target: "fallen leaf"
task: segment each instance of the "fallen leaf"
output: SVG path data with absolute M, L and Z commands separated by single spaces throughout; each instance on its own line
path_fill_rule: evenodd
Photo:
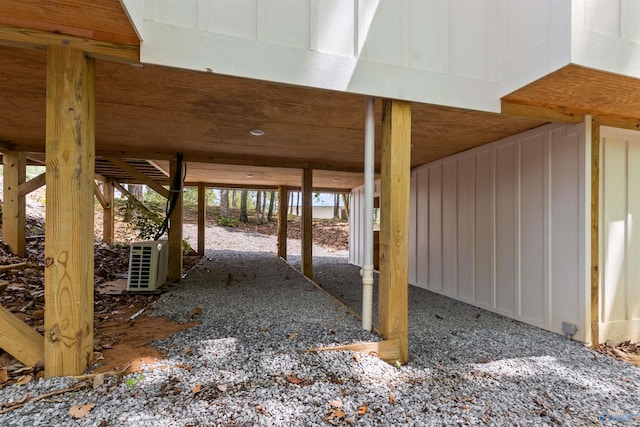
M 395 404 L 397 401 L 394 395 L 389 393 L 388 398 L 390 404 Z
M 201 387 L 202 387 L 200 383 L 197 383 L 196 385 L 191 388 L 192 393 L 195 394 L 201 391 Z
M 352 358 L 356 363 L 360 363 L 360 355 L 356 353 L 354 353 L 352 357 Z
M 331 408 L 328 412 L 326 417 L 328 422 L 334 425 L 338 425 L 343 422 L 346 417 L 346 413 L 340 408 Z
M 343 405 L 341 401 L 335 400 L 331 400 L 333 401 L 329 401 L 328 403 L 331 407 L 338 408 L 342 408 Z
M 368 402 L 362 405 L 357 408 L 357 414 L 359 415 L 363 415 L 367 413 L 369 404 Z
M 217 385 L 217 389 L 221 392 L 226 392 L 228 388 L 227 385 L 222 384 L 218 384 L 220 385 Z
M 265 332 L 269 330 L 269 327 L 267 326 L 261 326 L 260 329 L 261 332 Z
M 491 360 L 485 357 L 481 357 L 478 359 L 478 363 L 489 363 L 490 361 Z
M 32 375 L 24 375 L 20 377 L 19 377 L 16 383 L 14 384 L 19 385 L 23 385 L 27 384 L 32 381 L 33 377 Z
M 476 313 L 474 317 L 476 318 L 480 318 L 481 316 L 481 314 L 480 313 Z
M 182 351 L 183 351 L 183 353 L 187 355 L 191 355 L 193 353 L 191 349 L 192 348 L 186 347 L 184 347 Z
M 89 414 L 92 409 L 96 406 L 94 402 L 91 404 L 79 405 L 75 405 L 70 408 L 69 412 L 72 417 L 78 419 L 80 419 L 84 417 Z
M 536 403 L 546 410 L 548 410 L 550 409 L 542 400 L 538 399 L 537 398 Z
M 96 389 L 103 385 L 105 381 L 105 376 L 103 373 L 99 373 L 101 374 L 96 375 L 93 380 L 93 389 Z
M 288 375 L 287 378 L 288 381 L 294 384 L 298 384 L 302 383 L 302 380 L 292 375 Z
M 298 334 L 295 332 L 293 332 L 288 335 L 288 339 L 292 339 L 296 338 Z
M 260 405 L 256 405 L 255 408 L 257 412 L 261 414 L 265 414 L 266 412 L 266 410 Z
M 201 315 L 203 310 L 202 309 L 201 307 L 197 306 L 193 309 L 192 315 Z

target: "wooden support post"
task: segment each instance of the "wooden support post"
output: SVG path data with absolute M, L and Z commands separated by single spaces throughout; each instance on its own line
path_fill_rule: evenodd
M 278 227 L 277 238 L 278 256 L 286 260 L 287 258 L 287 223 L 288 193 L 287 187 L 282 186 L 278 188 Z
M 35 366 L 39 363 L 44 362 L 44 340 L 42 336 L 32 328 L 19 319 L 4 307 L 0 307 L 0 323 L 2 326 L 0 329 L 0 347 L 12 356 L 22 363 L 28 366 Z
M 205 251 L 205 241 L 206 219 L 206 189 L 204 183 L 198 183 L 198 219 L 197 223 L 198 231 L 198 254 L 204 257 Z
M 19 189 L 19 196 L 25 196 L 46 184 L 46 171 L 36 177 L 24 182 L 24 183 L 20 184 Z
M 19 256 L 25 256 L 26 240 L 26 209 L 25 196 L 20 194 L 20 185 L 26 181 L 26 156 L 24 152 L 10 151 L 3 152 L 3 160 L 4 170 L 3 174 L 4 196 L 2 211 L 2 236 L 4 243 L 8 244 L 10 251 Z
M 594 348 L 598 346 L 600 340 L 599 335 L 600 312 L 599 305 L 600 280 L 599 267 L 600 252 L 599 237 L 600 211 L 600 154 L 601 150 L 600 125 L 597 119 L 592 118 L 591 123 L 591 305 L 590 309 L 591 315 L 591 344 Z
M 386 340 L 399 339 L 400 351 L 400 362 L 405 363 L 408 358 L 408 262 L 409 216 L 410 166 L 411 124 L 411 104 L 404 101 L 384 100 L 383 107 L 381 174 L 380 270 L 379 277 L 379 329 Z
M 302 238 L 301 247 L 301 255 L 302 273 L 307 277 L 311 279 L 313 278 L 313 260 L 312 247 L 313 243 L 312 236 L 312 220 L 313 216 L 312 207 L 312 200 L 313 196 L 312 191 L 312 169 L 308 168 L 303 169 L 302 190 L 302 208 L 301 231 Z
M 62 46 L 49 46 L 47 59 L 46 122 L 46 167 L 47 171 L 45 245 L 45 320 L 44 355 L 46 377 L 76 375 L 82 374 L 93 356 L 94 251 L 93 240 L 93 198 L 95 151 L 95 62 L 82 51 Z
M 112 179 L 108 179 L 103 182 L 103 196 L 107 205 L 103 209 L 103 240 L 109 243 L 113 243 L 115 239 L 115 219 L 114 196 L 114 187 Z
M 183 263 L 182 250 L 183 228 L 183 187 L 184 183 L 181 176 L 181 184 L 178 190 L 179 193 L 176 199 L 176 204 L 170 217 L 168 237 L 168 280 L 171 282 L 177 282 L 181 281 Z M 173 182 L 177 173 L 177 161 L 173 160 L 170 164 L 170 168 L 171 182 Z

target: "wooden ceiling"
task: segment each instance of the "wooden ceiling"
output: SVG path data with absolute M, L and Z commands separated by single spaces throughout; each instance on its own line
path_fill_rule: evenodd
M 316 172 L 313 186 L 338 189 L 350 189 L 363 181 L 353 177 L 363 171 L 365 102 L 363 96 L 312 89 L 149 65 L 140 67 L 98 59 L 96 67 L 96 155 L 155 160 L 170 160 L 180 150 L 189 163 L 232 165 L 236 167 L 189 167 L 188 182 L 229 183 L 229 176 L 245 176 L 249 167 L 274 167 L 268 181 L 252 180 L 256 185 L 271 185 L 279 182 L 278 173 L 282 176 L 281 185 L 288 183 L 291 175 L 282 169 L 311 167 L 315 170 L 332 171 L 324 175 Z M 0 140 L 19 150 L 42 153 L 44 149 L 46 55 L 45 50 L 0 46 Z M 412 104 L 412 166 L 416 166 L 541 125 L 547 121 L 422 104 Z M 381 123 L 381 102 L 377 101 L 376 122 Z M 251 129 L 261 129 L 266 133 L 259 137 L 249 134 Z M 377 132 L 377 162 L 379 166 L 379 132 Z M 268 176 L 261 172 L 253 176 Z
M 640 129 L 640 79 L 604 72 L 570 64 L 502 98 L 502 112 L 532 116 L 562 122 L 582 122 L 584 114 L 589 114 L 601 120 L 603 124 L 633 129 Z

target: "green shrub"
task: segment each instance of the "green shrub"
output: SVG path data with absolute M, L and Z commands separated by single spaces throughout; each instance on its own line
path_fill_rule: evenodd
M 217 220 L 218 225 L 222 226 L 235 228 L 238 224 L 238 220 L 234 218 L 230 218 L 220 217 Z

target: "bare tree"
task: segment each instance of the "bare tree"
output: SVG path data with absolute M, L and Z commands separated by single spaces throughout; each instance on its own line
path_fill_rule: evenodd
M 233 208 L 237 208 L 237 202 L 236 197 L 237 197 L 235 188 L 233 191 L 232 189 L 232 206 Z
M 300 192 L 297 192 L 296 203 L 296 216 L 300 216 L 299 210 L 300 206 Z
M 269 208 L 268 209 L 267 219 L 269 222 L 273 221 L 273 216 L 275 197 L 275 193 L 273 190 L 270 194 Z
M 262 200 L 261 196 L 262 192 L 257 190 L 256 195 L 256 208 L 255 206 L 256 213 L 256 217 L 258 224 L 262 224 L 262 218 L 261 211 L 262 213 L 262 208 L 261 203 L 262 205 Z
M 334 207 L 333 218 L 335 219 L 339 219 L 340 207 L 340 198 L 338 193 L 334 194 Z
M 220 216 L 224 218 L 229 218 L 229 191 L 226 189 L 222 189 L 220 192 L 220 198 L 221 196 L 220 205 Z
M 241 191 L 240 212 L 240 218 L 239 218 L 241 222 L 248 222 L 247 209 L 247 204 L 248 192 L 247 190 L 243 190 Z

